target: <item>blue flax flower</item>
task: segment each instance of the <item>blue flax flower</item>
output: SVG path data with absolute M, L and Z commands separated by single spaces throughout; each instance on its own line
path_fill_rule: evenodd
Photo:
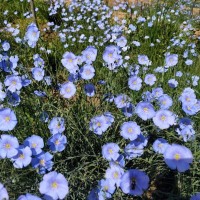
M 124 173 L 121 179 L 120 186 L 120 187 L 125 194 L 131 194 L 129 195 L 139 196 L 143 194 L 144 190 L 146 190 L 149 186 L 149 177 L 143 172 L 139 170 L 135 169 L 130 169 Z
M 126 122 L 125 122 L 121 125 L 120 130 L 121 128 L 120 134 L 123 138 L 133 140 L 135 140 L 141 132 L 140 127 L 141 126 L 138 126 L 136 122 L 130 121 Z
M 52 170 L 53 162 L 52 160 L 53 156 L 48 152 L 44 153 L 46 152 L 43 152 L 38 155 L 36 155 L 36 157 L 32 159 L 32 164 L 33 168 L 38 168 L 40 174 L 44 174 L 47 172 L 45 171 L 50 171 Z
M 124 173 L 124 169 L 119 166 L 113 165 L 111 167 L 106 170 L 105 178 L 111 181 L 111 183 L 117 184 L 115 185 L 118 187 L 120 186 L 121 178 Z
M 115 185 L 111 180 L 107 179 L 104 179 L 100 180 L 98 185 L 100 190 L 102 191 L 104 197 L 107 198 L 111 198 L 113 193 L 115 192 L 116 187 Z
M 158 138 L 158 139 L 154 141 L 153 146 L 154 151 L 161 154 L 164 154 L 165 150 L 167 149 L 169 145 L 167 141 L 166 140 L 162 138 Z
M 27 28 L 25 36 L 25 40 L 28 40 L 28 45 L 32 48 L 34 48 L 35 47 L 40 35 L 40 32 L 37 27 L 36 24 L 32 23 L 31 23 Z
M 102 146 L 102 152 L 103 158 L 107 159 L 108 161 L 115 160 L 113 161 L 117 160 L 118 156 L 119 158 L 119 153 L 118 153 L 120 149 L 118 145 L 115 143 L 108 143 Z
M 27 194 L 19 196 L 17 200 L 42 200 L 42 199 L 36 196 L 29 193 L 27 193 Z
M 44 143 L 43 139 L 39 136 L 35 135 L 33 135 L 31 136 L 26 139 L 25 138 L 24 145 L 25 146 L 31 147 L 30 148 L 31 150 L 33 155 L 37 155 L 41 153 L 42 151 L 43 146 L 44 148 Z
M 15 156 L 11 159 L 14 163 L 13 164 L 15 168 L 23 168 L 27 166 L 31 163 L 32 157 L 31 159 L 32 154 L 31 150 L 28 146 L 26 147 L 21 146 L 21 147 L 18 148 L 18 152 L 16 156 Z
M 200 200 L 200 193 L 198 193 L 194 194 L 193 196 L 191 196 L 190 200 Z
M 161 129 L 167 129 L 171 126 L 175 124 L 175 116 L 171 111 L 167 110 L 159 110 L 159 112 L 158 110 L 153 118 L 153 121 L 155 125 Z
M 65 123 L 64 118 L 60 117 L 54 117 L 50 122 L 48 126 L 49 129 L 51 133 L 51 134 L 55 135 L 53 134 L 62 133 L 65 129 Z
M 49 173 L 45 175 L 44 176 L 42 182 L 40 182 L 40 184 L 39 189 L 40 193 L 45 195 L 45 199 L 51 199 L 49 198 L 53 199 L 51 200 L 64 199 L 69 192 L 68 182 L 64 176 L 60 173 L 58 173 L 55 171 Z
M 50 150 L 53 152 L 60 152 L 64 150 L 66 146 L 67 142 L 67 140 L 66 136 L 61 134 L 62 133 L 58 133 L 56 134 L 55 134 L 52 136 L 51 137 L 48 141 L 48 145 L 50 146 Z
M 184 172 L 190 168 L 190 165 L 193 161 L 193 156 L 191 152 L 187 147 L 176 144 L 171 144 L 173 145 L 169 145 L 164 154 L 164 159 L 169 168 L 174 170 L 174 169 L 178 168 L 176 169 L 180 172 Z
M 63 96 L 63 97 L 68 99 L 69 98 L 73 97 L 76 92 L 76 88 L 74 84 L 71 82 L 66 82 L 62 84 L 61 83 L 60 91 L 60 95 Z
M 154 108 L 152 104 L 148 102 L 139 102 L 135 108 L 135 111 L 138 116 L 142 119 L 146 121 L 147 120 L 153 118 L 155 116 L 155 112 Z
M 18 149 L 19 145 L 17 138 L 13 136 L 9 135 L 7 135 L 3 134 L 2 136 L 1 134 L 0 145 L 0 157 L 3 158 L 11 158 L 15 156 L 18 152 L 17 147 Z
M 2 185 L 4 184 L 0 183 L 0 199 L 3 200 L 9 200 L 9 198 L 6 188 Z

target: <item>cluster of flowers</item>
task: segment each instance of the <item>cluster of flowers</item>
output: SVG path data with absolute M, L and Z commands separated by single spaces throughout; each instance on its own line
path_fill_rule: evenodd
M 134 10 L 135 20 L 135 26 L 124 19 L 117 25 L 112 25 L 108 22 L 114 10 L 124 10 L 132 15 L 133 4 L 130 9 L 125 2 L 111 9 L 100 0 L 88 1 L 72 1 L 69 8 L 65 8 L 64 0 L 54 0 L 48 10 L 50 16 L 57 14 L 59 10 L 62 10 L 61 14 L 63 26 L 60 26 L 53 22 L 48 22 L 47 27 L 42 31 L 51 30 L 57 32 L 65 48 L 75 45 L 75 40 L 79 43 L 92 43 L 78 56 L 68 51 L 64 53 L 61 62 L 70 74 L 67 82 L 60 85 L 60 94 L 65 98 L 72 98 L 76 92 L 75 82 L 81 79 L 90 80 L 95 76 L 95 70 L 93 63 L 97 57 L 97 48 L 113 43 L 106 47 L 103 53 L 103 64 L 110 70 L 117 72 L 119 67 L 129 68 L 128 88 L 134 91 L 141 91 L 143 79 L 139 77 L 141 65 L 145 75 L 144 83 L 149 86 L 153 86 L 157 79 L 155 75 L 146 72 L 152 64 L 151 59 L 146 55 L 139 53 L 137 63 L 132 69 L 128 62 L 130 58 L 127 54 L 130 48 L 127 38 L 122 34 L 134 34 L 134 41 L 130 42 L 137 51 L 142 45 L 137 39 L 136 29 L 151 28 L 164 18 L 165 9 L 158 12 L 153 16 L 145 18 L 141 16 L 137 17 L 138 11 Z M 131 141 L 124 149 L 120 154 L 120 147 L 115 143 L 108 143 L 102 146 L 102 157 L 109 161 L 109 167 L 106 171 L 105 178 L 99 181 L 98 187 L 91 191 L 88 197 L 90 200 L 111 198 L 117 187 L 121 189 L 125 194 L 140 195 L 149 187 L 149 178 L 143 171 L 136 169 L 125 169 L 125 159 L 129 160 L 141 156 L 148 142 L 148 136 L 135 121 L 125 121 L 120 128 L 120 135 L 126 140 Z M 8 158 L 12 161 L 15 168 L 23 168 L 31 164 L 41 174 L 49 173 L 44 176 L 39 188 L 40 192 L 45 199 L 63 199 L 69 191 L 67 181 L 61 173 L 51 172 L 53 164 L 53 155 L 43 151 L 44 141 L 40 136 L 34 135 L 28 137 L 20 146 L 16 137 L 2 133 L 0 141 L 0 158 Z M 170 109 L 174 102 L 169 95 L 164 93 L 162 87 L 157 87 L 143 93 L 141 102 L 134 106 L 129 95 L 121 94 L 112 97 L 108 100 L 114 103 L 128 119 L 134 115 L 145 121 L 152 120 L 158 131 L 162 131 L 177 125 L 177 120 L 179 127 L 175 130 L 186 142 L 194 139 L 195 135 L 192 121 L 188 118 L 179 118 Z M 20 76 L 19 72 L 15 71 L 19 60 L 18 56 L 9 56 L 10 43 L 3 41 L 2 46 L 3 52 L 0 56 L 0 68 L 3 72 L 10 73 L 5 79 L 4 83 L 6 90 L 0 82 L 0 100 L 4 101 L 7 96 L 9 105 L 18 106 L 20 102 L 20 89 L 32 83 L 25 75 Z M 192 58 L 197 56 L 195 43 L 188 44 L 184 37 L 189 35 L 192 27 L 189 21 L 183 23 L 183 32 L 169 40 L 172 44 L 163 50 L 165 59 L 163 60 L 164 66 L 158 67 L 153 71 L 164 74 L 171 68 L 179 65 L 179 57 L 184 58 L 185 65 L 190 67 L 194 64 Z M 193 155 L 187 147 L 176 144 L 170 144 L 163 138 L 158 138 L 153 144 L 154 151 L 163 155 L 165 163 L 172 169 L 177 169 L 180 173 L 188 170 L 193 160 Z M 63 133 L 65 129 L 64 118 L 55 116 L 50 122 L 48 127 L 52 135 L 48 140 L 47 144 L 53 153 L 64 151 L 67 142 L 66 137 Z M 36 47 L 40 36 L 40 32 L 35 23 L 31 23 L 27 28 L 24 39 L 16 37 L 21 30 L 14 28 L 5 20 L 6 30 L 11 33 L 17 43 L 27 44 L 32 48 Z M 182 104 L 182 110 L 188 115 L 196 115 L 200 110 L 200 101 L 196 97 L 194 90 L 186 87 L 179 99 Z M 92 118 L 88 129 L 98 135 L 102 135 L 113 123 L 115 118 L 109 111 Z M 45 63 L 38 53 L 33 56 L 34 66 L 31 70 L 33 79 L 40 82 L 44 80 L 46 85 L 51 85 L 51 77 L 45 76 Z M 14 129 L 17 123 L 17 118 L 13 110 L 3 107 L 0 111 L 0 131 L 10 131 Z M 95 96 L 95 86 L 91 83 L 87 83 L 84 88 L 87 96 Z M 5 188 L 0 183 L 0 199 L 8 199 L 8 194 Z M 18 199 L 41 199 L 28 193 L 19 197 Z M 175 89 L 179 83 L 173 78 L 168 81 L 170 87 Z M 156 44 L 165 43 L 157 38 L 154 43 L 148 42 L 151 48 L 156 48 Z M 199 78 L 198 76 L 192 76 L 192 85 L 197 87 Z M 183 55 L 174 54 L 169 52 L 176 52 L 175 48 L 185 49 Z M 88 35 L 78 34 L 86 27 L 82 24 L 87 24 Z M 45 92 L 35 90 L 34 94 L 38 96 L 46 96 Z M 175 77 L 181 77 L 184 73 L 177 71 Z M 181 11 L 177 10 L 172 12 L 176 17 Z M 101 32 L 100 36 L 93 36 L 93 32 Z M 151 37 L 147 35 L 143 39 L 147 41 Z M 166 15 L 166 20 L 171 21 L 170 16 Z M 113 21 L 120 22 L 116 16 Z M 199 198 L 198 194 L 190 199 Z M 48 118 L 45 117 L 44 122 L 48 122 Z M 45 52 L 51 53 L 50 49 Z M 40 50 L 46 49 L 42 46 Z
M 98 135 L 102 135 L 112 124 L 114 121 L 114 116 L 109 112 L 105 112 L 104 114 L 93 117 L 90 122 L 89 129 L 90 130 L 94 132 L 94 133 Z
M 22 168 L 26 167 L 31 163 L 33 168 L 36 168 L 40 174 L 44 174 L 48 171 L 52 170 L 53 163 L 52 159 L 53 155 L 48 152 L 44 152 L 42 149 L 44 146 L 44 141 L 40 136 L 34 135 L 31 136 L 26 139 L 25 140 L 22 145 L 19 145 L 17 138 L 11 135 L 6 134 L 2 134 L 0 141 L 0 158 L 3 159 L 7 158 L 11 160 L 15 168 Z M 43 177 L 43 180 L 40 184 L 40 190 L 41 194 L 45 194 L 44 199 L 61 199 L 65 197 L 68 192 L 68 183 L 62 174 L 58 174 L 57 172 L 50 172 Z M 60 152 L 64 150 L 67 143 L 66 135 L 62 135 L 62 132 L 65 130 L 64 119 L 60 117 L 54 117 L 49 123 L 48 127 L 52 135 L 49 139 L 47 143 L 50 149 L 53 153 Z M 9 131 L 14 129 L 17 123 L 17 119 L 15 113 L 9 108 L 4 108 L 0 110 L 0 123 L 1 121 L 0 130 L 3 131 Z M 3 190 L 5 197 L 4 198 L 8 199 L 7 192 Z
M 120 149 L 118 145 L 115 143 L 108 143 L 102 146 L 102 154 L 104 158 L 108 161 L 109 161 L 109 167 L 106 171 L 105 175 L 105 179 L 100 180 L 96 189 L 95 187 L 90 193 L 88 197 L 88 200 L 102 200 L 107 199 L 112 197 L 117 188 L 122 188 L 121 189 L 125 194 L 138 195 L 142 195 L 144 191 L 148 188 L 149 184 L 149 177 L 142 171 L 135 169 L 130 169 L 126 171 L 125 170 L 125 162 L 123 154 L 119 153 Z
M 68 182 L 65 178 L 61 173 L 57 173 L 56 171 L 52 171 L 47 174 L 44 175 L 43 179 L 40 183 L 39 190 L 41 194 L 44 194 L 43 199 L 47 200 L 51 200 L 64 199 L 68 193 L 69 191 Z M 36 196 L 29 193 L 28 193 L 24 195 L 20 195 L 17 199 L 18 200 L 42 200 L 42 199 Z M 0 182 L 0 199 L 10 200 L 9 199 L 8 193 L 7 191 Z
M 63 65 L 68 71 L 70 74 L 68 79 L 69 81 L 62 84 L 61 83 L 60 90 L 60 94 L 65 98 L 69 98 L 73 97 L 76 92 L 76 88 L 73 82 L 74 82 L 80 79 L 89 80 L 91 80 L 95 75 L 95 70 L 92 64 L 96 59 L 97 55 L 97 50 L 96 48 L 92 46 L 88 46 L 83 52 L 82 50 L 82 55 L 78 56 L 76 56 L 71 52 L 65 52 L 61 61 Z M 93 84 L 91 83 L 87 83 L 84 87 L 86 94 L 86 95 L 91 97 L 94 96 L 95 92 L 95 88 Z M 80 69 L 79 68 L 80 64 L 81 65 L 84 64 Z

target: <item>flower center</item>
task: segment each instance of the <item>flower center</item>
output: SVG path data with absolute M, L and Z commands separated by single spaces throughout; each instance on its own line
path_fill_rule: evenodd
M 189 102 L 190 100 L 189 96 L 188 98 L 187 96 L 186 101 Z
M 101 125 L 101 123 L 99 122 L 97 122 L 97 126 L 100 127 Z
M 4 145 L 6 146 L 5 147 L 6 149 L 10 149 L 11 145 L 8 143 Z
M 147 113 L 149 109 L 146 107 L 144 109 L 143 107 L 143 111 L 146 113 Z
M 116 180 L 119 176 L 118 172 L 114 172 L 113 177 L 114 175 L 114 177 Z
M 57 145 L 59 145 L 60 142 L 58 141 L 60 140 L 56 140 L 55 143 Z
M 86 75 L 92 74 L 91 73 L 91 71 L 90 70 L 86 70 Z
M 164 116 L 161 116 L 161 120 L 164 121 L 166 120 L 166 116 L 162 115 Z
M 133 81 L 133 85 L 136 85 L 137 83 L 137 81 Z
M 12 82 L 12 85 L 16 85 L 17 83 L 14 79 Z
M 6 118 L 5 116 L 5 121 L 8 122 L 10 121 L 10 117 L 8 115 Z
M 53 182 L 51 185 L 52 188 L 55 189 L 59 186 L 58 185 L 56 182 Z
M 112 58 L 113 54 L 111 53 L 107 55 L 110 56 L 108 57 Z
M 163 144 L 161 143 L 157 145 L 159 146 L 157 147 L 162 148 L 163 146 Z
M 109 153 L 112 154 L 113 153 L 113 149 L 109 149 Z
M 68 60 L 71 64 L 73 60 L 71 59 Z
M 66 88 L 66 92 L 68 93 L 72 90 L 70 88 Z
M 180 156 L 181 158 L 180 154 L 176 153 L 174 156 L 175 161 L 176 160 L 180 160 Z
M 20 154 L 19 157 L 20 159 L 24 159 L 24 154 Z
M 132 133 L 133 129 L 132 128 L 128 128 L 128 133 Z
M 104 191 L 108 191 L 108 186 L 104 186 Z
M 40 160 L 40 165 L 44 166 L 45 164 L 45 160 L 43 159 Z
M 36 143 L 32 143 L 31 147 L 32 146 L 34 148 L 38 145 Z

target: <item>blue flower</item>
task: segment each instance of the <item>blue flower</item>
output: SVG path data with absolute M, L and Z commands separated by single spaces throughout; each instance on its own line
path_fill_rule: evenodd
M 121 109 L 123 113 L 126 117 L 132 117 L 134 112 L 134 105 L 131 103 L 129 103 L 129 104 Z
M 123 138 L 128 139 L 132 140 L 131 141 L 136 139 L 141 132 L 140 127 L 141 126 L 138 126 L 136 122 L 130 121 L 128 122 L 124 122 L 120 128 L 121 129 L 120 134 Z
M 31 150 L 28 146 L 26 147 L 21 146 L 21 147 L 18 148 L 18 152 L 16 156 L 15 156 L 11 159 L 14 163 L 13 164 L 15 168 L 22 168 L 27 166 L 31 163 L 32 157 L 31 159 L 32 154 Z
M 14 111 L 13 111 L 9 108 L 2 108 L 4 109 L 0 109 L 0 131 L 10 131 L 14 129 L 17 123 L 17 119 L 15 114 Z
M 39 67 L 35 67 L 31 69 L 33 78 L 38 81 L 39 81 L 43 80 L 44 76 L 44 69 Z
M 127 42 L 127 39 L 123 36 L 122 36 L 116 40 L 117 46 L 121 47 L 121 48 L 126 46 Z
M 8 103 L 9 105 L 14 106 L 18 106 L 19 105 L 21 100 L 20 101 L 20 97 L 17 92 L 12 93 L 9 91 L 7 91 Z
M 10 92 L 16 92 L 16 91 L 21 89 L 22 88 L 22 84 L 21 77 L 14 75 L 8 75 L 10 76 L 6 76 L 6 78 L 4 82 L 5 85 Z
M 118 108 L 122 108 L 128 106 L 130 102 L 130 98 L 126 95 L 125 94 L 122 94 L 118 95 L 118 96 L 114 98 L 114 102 L 117 107 Z
M 162 138 L 158 138 L 158 139 L 154 141 L 153 146 L 154 151 L 161 154 L 164 154 L 165 150 L 167 149 L 169 145 L 167 141 L 166 140 Z
M 111 45 L 109 47 L 108 45 L 103 53 L 103 59 L 108 65 L 110 64 L 114 64 L 114 62 L 116 62 L 119 58 L 119 50 L 117 46 Z
M 166 94 L 163 95 L 158 98 L 158 102 L 160 106 L 160 109 L 168 109 L 172 106 L 173 102 L 172 98 L 168 95 Z
M 96 60 L 97 54 L 97 49 L 95 47 L 91 46 L 87 47 L 83 52 L 82 50 L 82 57 L 83 61 L 87 63 L 88 64 L 90 64 Z
M 89 130 L 93 131 L 95 134 L 100 135 L 101 135 L 108 129 L 109 125 L 107 122 L 107 120 L 105 116 L 103 115 L 98 115 L 100 116 L 93 117 L 90 122 L 89 126 Z
M 66 136 L 61 134 L 62 133 L 58 133 L 56 134 L 55 134 L 52 136 L 51 137 L 48 141 L 48 145 L 50 146 L 50 150 L 53 152 L 60 152 L 64 150 L 66 146 L 67 142 L 67 140 Z
M 76 88 L 74 84 L 71 82 L 66 82 L 62 84 L 60 88 L 60 92 L 61 96 L 63 96 L 65 98 L 69 98 L 73 97 L 76 92 Z
M 120 187 L 125 194 L 131 194 L 129 195 L 139 196 L 143 194 L 144 190 L 146 190 L 149 186 L 149 177 L 143 172 L 139 170 L 135 169 L 130 169 L 124 173 L 121 179 Z
M 164 159 L 169 168 L 174 170 L 174 169 L 178 168 L 176 169 L 180 172 L 184 172 L 190 168 L 190 164 L 191 164 L 193 160 L 193 156 L 191 152 L 187 147 L 176 144 L 171 144 L 173 145 L 169 145 L 164 154 Z
M 161 88 L 156 88 L 152 89 L 152 96 L 156 99 L 161 96 L 163 95 L 163 89 Z
M 146 84 L 151 86 L 154 85 L 154 84 L 156 80 L 156 76 L 153 74 L 148 74 L 145 76 L 145 80 L 144 81 Z
M 168 81 L 168 85 L 172 88 L 176 88 L 178 86 L 178 82 L 174 79 L 171 79 Z
M 49 173 L 45 175 L 44 176 L 42 182 L 40 182 L 40 184 L 39 189 L 40 193 L 45 195 L 45 199 L 49 199 L 51 198 L 54 200 L 60 199 L 64 199 L 69 192 L 68 182 L 64 176 L 60 173 L 58 173 L 55 171 Z
M 0 183 L 0 199 L 3 200 L 9 200 L 9 198 L 6 188 L 2 185 L 4 184 Z
M 3 134 L 2 136 L 1 134 L 0 145 L 0 157 L 3 158 L 11 158 L 15 156 L 18 152 L 17 147 L 18 149 L 19 145 L 17 138 L 13 136 L 9 135 L 7 135 Z
M 36 196 L 29 193 L 27 193 L 27 194 L 19 196 L 17 200 L 42 200 L 42 199 Z
M 143 144 L 139 145 L 135 144 L 133 141 L 131 142 L 127 145 L 126 146 L 124 150 L 125 156 L 126 159 L 130 160 L 134 158 L 139 157 L 144 153 L 144 148 Z
M 200 193 L 198 193 L 194 194 L 193 196 L 191 196 L 190 200 L 200 200 Z
M 151 65 L 151 61 L 149 60 L 148 56 L 144 55 L 138 55 L 138 62 L 139 64 L 148 66 Z
M 135 108 L 135 111 L 138 116 L 142 119 L 146 121 L 147 120 L 153 118 L 155 116 L 155 112 L 154 108 L 152 104 L 148 102 L 139 102 Z
M 2 47 L 4 51 L 8 51 L 10 49 L 10 45 L 9 42 L 5 41 L 2 43 Z
M 89 80 L 93 78 L 95 74 L 95 70 L 93 66 L 88 64 L 85 65 L 81 68 L 79 74 L 80 72 L 81 77 L 86 80 Z
M 34 48 L 35 47 L 40 35 L 40 32 L 37 27 L 36 24 L 32 23 L 31 23 L 27 28 L 25 36 L 25 40 L 28 40 L 28 45 L 32 48 Z
M 116 165 L 121 167 L 122 168 L 126 167 L 125 166 L 125 162 L 124 157 L 122 154 L 118 156 L 120 157 L 117 158 L 117 160 L 112 160 L 109 162 L 110 168 L 112 165 Z
M 109 180 L 112 183 L 116 184 L 117 188 L 118 187 L 120 186 L 121 178 L 124 173 L 123 167 L 122 169 L 120 166 L 112 165 L 111 167 L 106 170 L 105 178 Z
M 182 137 L 184 142 L 186 142 L 194 139 L 195 138 L 194 135 L 195 137 L 195 132 L 193 128 L 191 127 L 193 126 L 188 126 L 184 127 L 184 128 L 180 130 L 181 129 L 176 129 L 176 131 L 178 134 L 179 135 Z
M 39 97 L 43 97 L 47 96 L 45 92 L 44 91 L 40 91 L 36 90 L 35 89 L 34 94 Z
M 48 152 L 44 153 L 46 152 L 43 152 L 41 153 L 35 156 L 37 157 L 33 158 L 31 164 L 32 162 L 32 167 L 35 168 L 37 168 L 38 169 L 40 174 L 44 174 L 47 172 L 45 171 L 50 171 L 52 170 L 53 162 L 52 160 L 53 156 L 54 155 L 52 155 Z
M 62 133 L 65 129 L 65 123 L 64 118 L 58 117 L 54 117 L 50 122 L 48 126 L 48 127 L 50 130 L 51 134 L 53 134 L 53 135 L 58 133 Z
M 170 55 L 166 55 L 165 60 L 166 65 L 167 67 L 171 67 L 175 66 L 178 62 L 178 55 L 176 54 L 168 54 Z
M 153 118 L 153 121 L 155 125 L 159 127 L 161 129 L 167 129 L 171 126 L 175 124 L 175 116 L 171 111 L 167 110 L 159 110 L 159 112 L 158 110 Z
M 78 72 L 77 57 L 71 52 L 65 52 L 61 61 L 64 67 L 71 73 L 76 73 L 77 70 Z
M 95 95 L 95 91 L 96 91 L 94 84 L 90 83 L 89 83 L 84 86 L 84 90 L 87 96 L 92 97 Z
M 141 89 L 142 85 L 142 79 L 140 77 L 136 76 L 131 76 L 128 80 L 128 85 L 131 90 L 138 91 Z
M 110 181 L 112 180 L 106 179 L 102 179 L 101 181 L 100 179 L 98 186 L 99 188 L 102 192 L 104 197 L 107 198 L 111 198 L 113 193 L 114 193 L 116 188 L 114 182 Z
M 113 161 L 117 160 L 118 156 L 119 158 L 119 150 L 120 150 L 119 146 L 115 143 L 108 143 L 102 146 L 102 152 L 103 158 L 107 159 L 108 161 L 115 160 Z
M 24 146 L 26 146 L 30 147 L 31 150 L 33 155 L 37 155 L 41 153 L 42 151 L 43 146 L 44 148 L 44 143 L 43 139 L 39 136 L 35 135 L 33 135 L 29 137 L 24 141 Z

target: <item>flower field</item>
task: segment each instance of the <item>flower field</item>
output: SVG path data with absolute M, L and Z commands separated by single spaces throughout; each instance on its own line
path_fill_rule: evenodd
M 79 200 L 200 200 L 200 60 L 200 28 L 199 1 L 185 0 L 146 1 L 76 0 L 67 1 L 61 0 L 0 0 L 0 170 L 0 200 L 56 200 L 60 199 Z

